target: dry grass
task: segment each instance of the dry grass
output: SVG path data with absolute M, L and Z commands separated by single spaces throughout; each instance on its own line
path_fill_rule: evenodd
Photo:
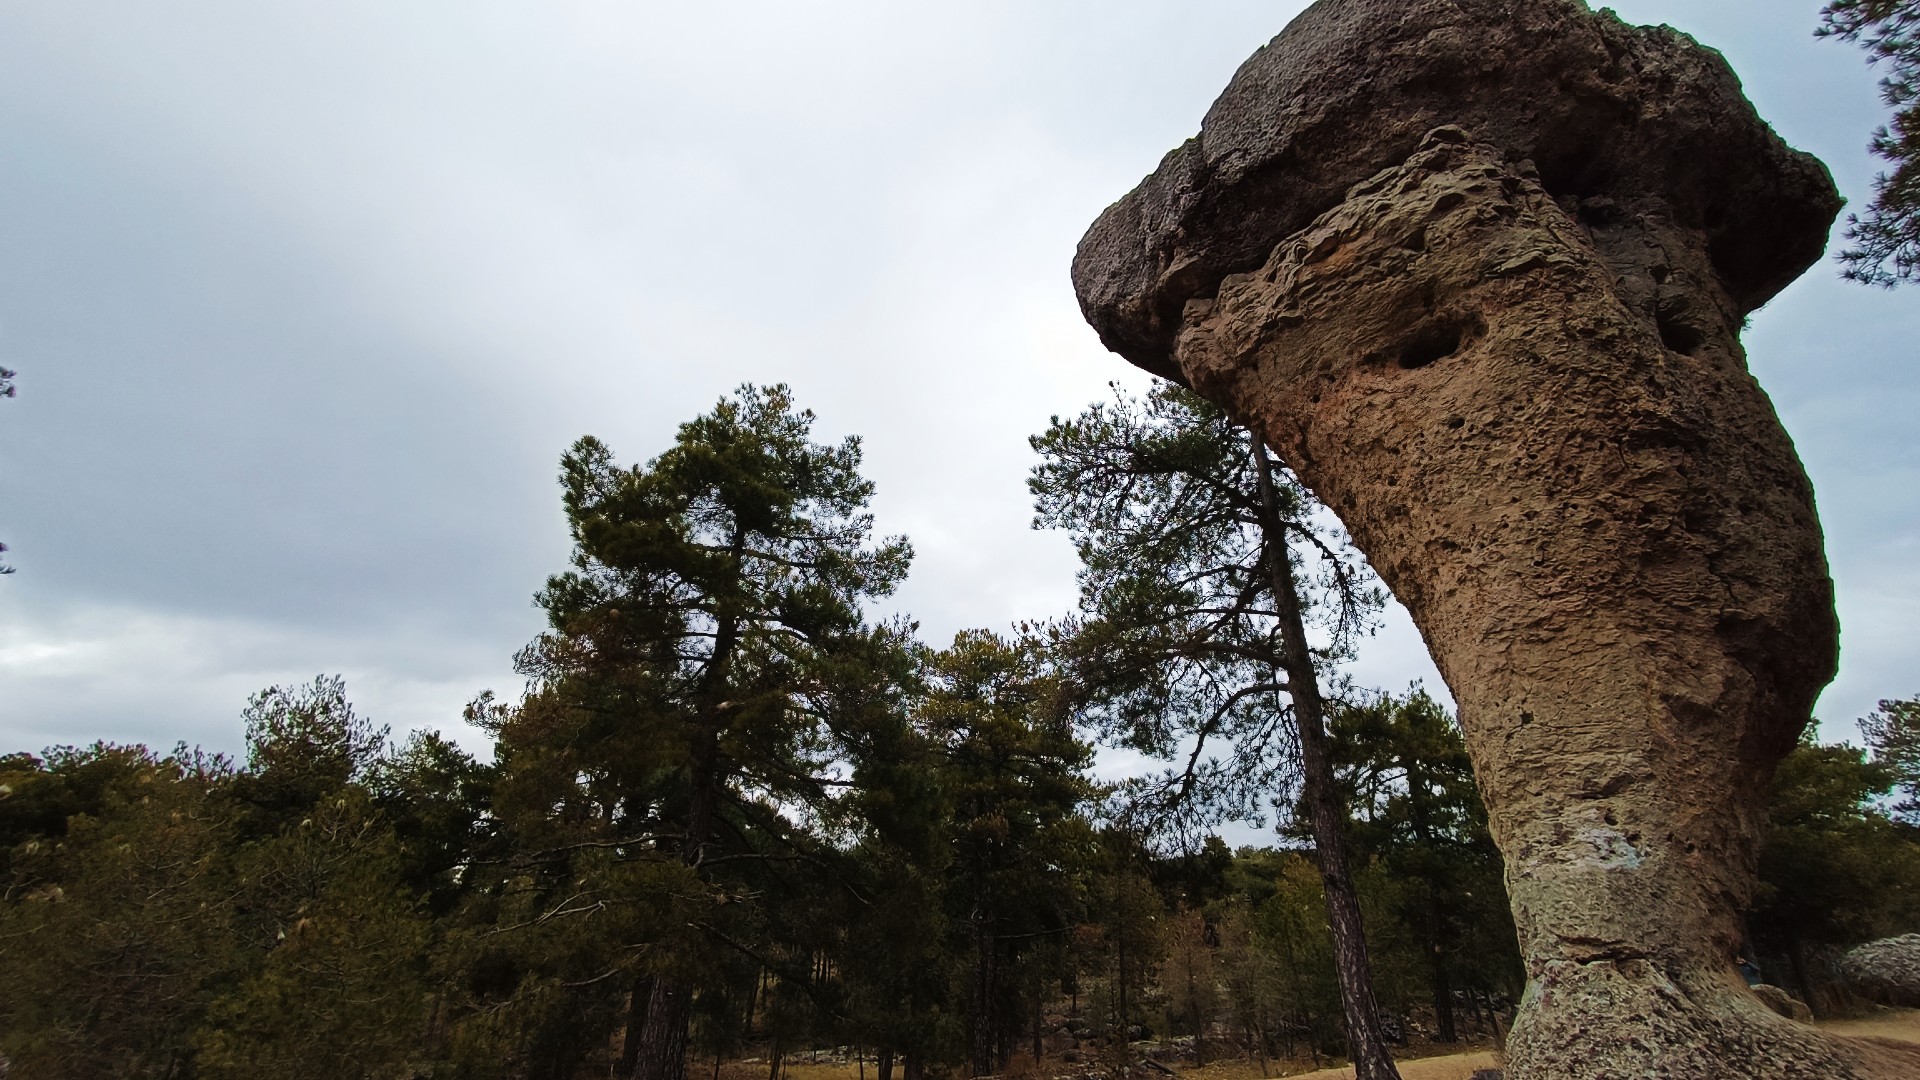
M 1495 1067 L 1496 1062 L 1491 1049 L 1462 1053 L 1397 1061 L 1403 1080 L 1468 1080 L 1475 1070 Z M 1884 1038 L 1920 1043 L 1920 1009 L 1885 1013 L 1866 1019 L 1827 1022 L 1820 1025 L 1823 1029 L 1842 1035 Z M 1258 1065 L 1238 1059 L 1214 1063 L 1203 1068 L 1179 1070 L 1180 1080 L 1262 1080 Z M 783 1080 L 862 1080 L 856 1065 L 811 1065 L 803 1063 L 788 1063 L 783 1070 Z M 1303 1072 L 1291 1072 L 1286 1063 L 1276 1061 L 1270 1069 L 1271 1076 L 1299 1080 L 1351 1080 L 1355 1075 L 1352 1066 Z M 729 1062 L 721 1071 L 721 1080 L 766 1080 L 766 1063 Z M 866 1080 L 875 1080 L 870 1065 Z M 1078 1071 L 1066 1066 L 1062 1071 Z M 699 1075 L 691 1067 L 689 1075 Z
M 1497 1063 L 1491 1049 L 1472 1052 L 1416 1059 L 1397 1060 L 1396 1064 L 1403 1080 L 1467 1080 L 1475 1070 L 1495 1067 Z M 1353 1080 L 1356 1071 L 1350 1066 L 1294 1074 L 1289 1080 Z
M 861 1080 L 861 1071 L 856 1064 L 807 1064 L 803 1053 L 799 1061 L 789 1060 L 783 1063 L 781 1080 Z M 726 1063 L 719 1072 L 720 1080 L 768 1080 L 769 1066 L 765 1060 L 748 1062 L 736 1061 Z M 710 1060 L 704 1073 L 690 1062 L 688 1069 L 689 1080 L 706 1080 L 713 1076 Z M 877 1073 L 870 1062 L 865 1070 L 866 1080 L 875 1080 Z M 900 1074 L 896 1066 L 895 1076 L 897 1080 Z

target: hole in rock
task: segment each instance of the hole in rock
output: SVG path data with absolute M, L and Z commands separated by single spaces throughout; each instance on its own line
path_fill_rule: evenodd
M 1398 365 L 1404 369 L 1415 369 L 1424 367 L 1458 352 L 1474 327 L 1462 320 L 1432 323 L 1418 330 L 1401 350 Z
M 1669 350 L 1685 355 L 1691 355 L 1705 342 L 1705 335 L 1698 329 L 1664 312 L 1656 313 L 1656 321 L 1661 340 Z

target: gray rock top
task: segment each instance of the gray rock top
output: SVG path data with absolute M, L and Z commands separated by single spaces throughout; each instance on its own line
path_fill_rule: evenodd
M 1820 161 L 1788 147 L 1755 112 L 1720 54 L 1667 27 L 1629 27 L 1609 11 L 1593 12 L 1580 0 L 1319 0 L 1244 63 L 1207 113 L 1198 135 L 1167 155 L 1153 174 L 1101 215 L 1078 246 L 1072 276 L 1084 313 L 1107 346 L 1148 371 L 1179 378 L 1168 354 L 1187 300 L 1212 297 L 1224 277 L 1260 266 L 1276 243 L 1341 201 L 1347 188 L 1406 158 L 1430 129 L 1453 124 L 1518 161 L 1532 160 L 1550 194 L 1580 204 L 1670 215 L 1677 226 L 1700 231 L 1727 292 L 1743 312 L 1760 306 L 1819 258 L 1841 201 Z
M 1842 977 L 1855 992 L 1887 1004 L 1920 1006 L 1920 934 L 1909 934 L 1860 945 L 1846 953 L 1840 964 Z

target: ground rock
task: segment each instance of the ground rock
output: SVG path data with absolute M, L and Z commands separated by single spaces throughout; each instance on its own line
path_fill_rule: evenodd
M 1455 698 L 1503 859 L 1529 980 L 1509 1041 L 1507 1075 L 1520 1079 L 1920 1076 L 1920 1051 L 1830 1036 L 1778 1016 L 1747 991 L 1735 968 L 1771 769 L 1794 744 L 1836 663 L 1837 629 L 1812 490 L 1766 396 L 1748 373 L 1738 337 L 1743 317 L 1817 258 L 1839 203 L 1822 165 L 1787 148 L 1754 114 L 1720 56 L 1667 29 L 1635 29 L 1569 0 L 1322 0 L 1243 67 L 1192 140 L 1092 227 L 1073 265 L 1083 309 L 1108 345 L 1147 369 L 1178 377 L 1243 420 L 1335 511 L 1418 624 Z
M 1841 975 L 1851 990 L 1882 1004 L 1920 1008 L 1920 934 L 1910 934 L 1861 945 L 1847 952 L 1839 965 Z

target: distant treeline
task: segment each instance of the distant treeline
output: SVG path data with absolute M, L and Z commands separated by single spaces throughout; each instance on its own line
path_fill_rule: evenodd
M 396 743 L 354 711 L 338 678 L 260 692 L 244 708 L 245 759 L 103 744 L 0 757 L 0 1053 L 29 1078 L 663 1077 L 751 1055 L 775 1078 L 793 1056 L 817 1047 L 863 1047 L 882 1080 L 954 1071 L 979 1075 L 1067 1047 L 1120 1066 L 1140 1037 L 1184 1036 L 1194 1060 L 1341 1054 L 1345 1037 L 1319 874 L 1311 855 L 1258 607 L 1233 609 L 1232 636 L 1210 623 L 1214 654 L 1142 614 L 1178 601 L 1199 620 L 1222 602 L 1140 577 L 1152 543 L 1107 564 L 1083 519 L 1084 588 L 1105 591 L 1074 620 L 926 646 L 904 620 L 875 623 L 866 612 L 906 574 L 906 541 L 872 536 L 857 440 L 822 447 L 783 388 L 747 389 L 681 429 L 674 447 L 643 467 L 622 467 L 592 438 L 569 450 L 560 477 L 576 554 L 539 594 L 550 628 L 516 657 L 528 689 L 512 703 L 481 695 L 466 716 L 494 740 L 490 764 L 429 732 Z M 1334 764 L 1380 1000 L 1401 1037 L 1440 1041 L 1495 1029 L 1524 984 L 1496 853 L 1453 717 L 1421 692 L 1391 697 L 1342 688 L 1331 716 Z M 1748 924 L 1767 974 L 1822 1006 L 1821 950 L 1920 926 L 1920 844 L 1910 823 L 1920 728 L 1920 704 L 1890 701 L 1867 724 L 1874 752 L 1805 744 L 1779 772 L 1761 896 Z M 1090 734 L 1174 761 L 1166 776 L 1112 787 L 1093 780 Z M 1274 848 L 1230 851 L 1204 825 L 1246 812 L 1256 793 L 1282 825 Z M 1055 460 L 1123 412 L 1110 406 L 1036 441 Z M 1232 724 L 1265 740 L 1226 764 L 1198 749 Z M 1328 570 L 1336 630 L 1354 616 L 1350 582 Z M 1222 670 L 1256 680 L 1209 691 Z

